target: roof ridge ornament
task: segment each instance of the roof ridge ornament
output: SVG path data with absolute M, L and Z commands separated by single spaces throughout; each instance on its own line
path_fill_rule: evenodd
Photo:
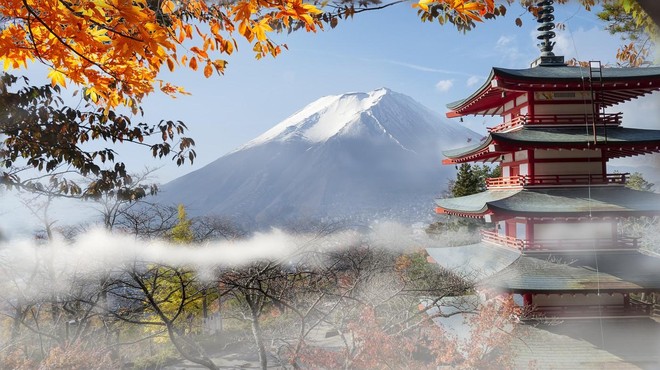
M 555 56 L 553 49 L 555 42 L 551 41 L 557 34 L 553 31 L 555 28 L 553 11 L 554 0 L 541 0 L 536 4 L 539 9 L 537 15 L 537 22 L 541 24 L 537 29 L 539 32 L 537 39 L 541 40 L 541 43 L 537 44 L 541 52 L 541 56 L 531 63 L 531 67 L 542 66 L 565 66 L 564 57 L 562 56 Z

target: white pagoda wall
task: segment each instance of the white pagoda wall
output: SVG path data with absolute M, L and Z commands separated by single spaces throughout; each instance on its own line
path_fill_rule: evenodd
M 556 162 L 554 163 L 537 163 L 534 167 L 534 173 L 536 176 L 549 175 L 598 175 L 602 174 L 602 164 L 599 162 L 571 162 L 567 163 L 563 162 Z
M 537 159 L 564 159 L 587 158 L 592 158 L 600 160 L 602 156 L 601 150 L 574 150 L 566 149 L 562 150 L 550 149 L 534 149 L 534 157 Z
M 555 240 L 560 239 L 574 239 L 583 240 L 612 238 L 616 233 L 616 225 L 611 222 L 587 222 L 583 223 L 551 223 L 533 224 L 534 240 L 549 239 Z
M 534 107 L 534 115 L 559 114 L 567 114 L 578 115 L 593 114 L 593 109 L 591 104 L 535 104 Z
M 597 150 L 549 150 L 535 149 L 534 154 L 534 159 L 553 160 L 557 161 L 534 163 L 534 175 L 568 175 L 603 174 L 603 168 L 601 156 L 601 152 Z M 586 161 L 574 161 L 574 160 L 584 159 Z

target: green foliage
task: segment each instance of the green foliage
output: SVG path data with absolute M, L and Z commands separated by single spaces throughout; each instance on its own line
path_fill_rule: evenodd
M 630 175 L 625 187 L 636 190 L 652 192 L 655 184 L 648 182 L 643 176 L 640 172 L 635 172 Z
M 450 183 L 450 188 L 449 190 L 452 197 L 460 197 L 478 193 L 486 190 L 486 185 L 485 181 L 488 178 L 501 176 L 501 170 L 499 166 L 494 168 L 486 165 L 472 165 L 464 162 L 459 168 L 456 179 Z
M 128 142 L 147 147 L 155 158 L 171 156 L 180 165 L 195 158 L 192 139 L 180 136 L 184 134 L 186 127 L 182 122 L 162 121 L 157 125 L 131 122 L 131 117 L 114 111 L 83 104 L 84 108 L 73 108 L 65 105 L 58 86 L 32 86 L 27 78 L 21 78 L 5 73 L 0 74 L 0 186 L 17 187 L 44 193 L 78 197 L 97 197 L 106 192 L 121 198 L 133 200 L 144 196 L 149 188 L 131 186 L 132 180 L 123 162 L 115 162 L 115 151 L 108 147 L 95 150 L 89 150 L 89 142 L 96 142 L 95 147 Z M 21 179 L 18 175 L 24 166 L 35 169 L 50 177 L 50 184 L 45 185 L 36 180 Z M 73 172 L 95 179 L 83 188 L 72 181 L 52 176 L 60 172 Z M 154 137 L 158 137 L 152 145 L 145 141 Z M 178 136 L 179 141 L 175 146 L 171 145 Z M 66 171 L 60 171 L 61 166 L 67 166 Z

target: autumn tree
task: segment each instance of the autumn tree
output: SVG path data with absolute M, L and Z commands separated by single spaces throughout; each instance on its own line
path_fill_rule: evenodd
M 186 359 L 210 369 L 216 368 L 214 364 L 196 342 L 194 338 L 195 334 L 199 334 L 208 310 L 208 302 L 215 297 L 213 289 L 199 279 L 193 266 L 170 266 L 156 263 L 148 265 L 145 272 L 139 268 L 129 272 L 133 283 L 141 292 L 142 298 L 147 310 L 147 327 L 153 327 L 157 332 L 160 327 L 164 327 L 167 337 L 181 355 Z M 176 224 L 169 232 L 169 236 L 173 243 L 180 245 L 186 245 L 193 242 L 194 234 L 191 227 L 192 223 L 187 216 L 184 206 L 179 204 Z
M 639 2 L 627 0 L 629 1 L 610 2 L 606 2 L 602 5 L 604 9 L 596 15 L 607 24 L 605 28 L 613 35 L 619 35 L 626 44 L 619 48 L 616 55 L 621 64 L 634 67 L 647 66 L 653 64 L 651 52 L 658 40 L 658 26 L 644 9 Z

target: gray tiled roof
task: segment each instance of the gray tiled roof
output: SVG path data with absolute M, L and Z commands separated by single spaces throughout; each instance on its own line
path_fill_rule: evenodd
M 526 143 L 530 144 L 537 143 L 542 143 L 550 145 L 557 145 L 581 143 L 585 143 L 593 141 L 593 132 L 590 127 L 574 128 L 537 128 L 527 127 L 517 131 L 502 133 L 491 133 L 491 136 L 497 141 L 507 142 Z M 598 142 L 601 143 L 656 143 L 660 142 L 660 130 L 654 130 L 618 127 L 614 127 L 606 129 L 600 128 L 596 129 Z
M 494 67 L 493 72 L 495 76 L 509 76 L 518 79 L 540 79 L 545 80 L 549 79 L 558 80 L 581 80 L 590 76 L 589 67 L 567 66 L 539 66 L 525 69 L 510 69 Z M 660 77 L 660 67 L 651 67 L 647 68 L 602 68 L 602 77 L 604 81 L 611 80 L 616 80 Z
M 603 213 L 639 214 L 660 212 L 660 194 L 633 190 L 623 187 L 574 187 L 572 188 L 540 188 L 509 190 L 489 190 L 476 194 L 463 197 L 439 199 L 435 201 L 438 206 L 452 211 L 479 214 L 486 210 L 514 212 L 522 215 L 540 213 L 549 216 L 576 216 Z
M 520 252 L 512 249 L 499 247 L 484 243 L 457 247 L 435 248 L 427 248 L 426 251 L 435 261 L 442 268 L 452 272 L 461 277 L 476 282 L 483 280 L 504 269 L 522 256 Z
M 557 293 L 571 291 L 590 292 L 660 290 L 660 259 L 633 251 L 616 253 L 600 253 L 596 256 L 593 252 L 588 252 L 564 254 L 547 254 L 522 257 L 488 280 L 488 284 L 510 291 L 518 292 L 533 291 L 541 293 Z
M 496 77 L 501 77 L 513 79 L 530 81 L 539 80 L 545 81 L 552 80 L 559 82 L 580 82 L 584 79 L 589 78 L 589 68 L 573 66 L 539 66 L 534 68 L 520 69 L 492 68 L 488 77 L 483 85 L 467 98 L 455 101 L 446 105 L 450 109 L 455 109 L 465 103 L 485 92 L 491 85 L 491 81 Z M 645 78 L 649 79 L 654 78 L 660 78 L 660 67 L 651 67 L 647 68 L 602 68 L 602 75 L 603 83 L 608 81 Z
M 541 144 L 548 147 L 571 146 L 585 144 L 593 141 L 593 132 L 590 127 L 576 128 L 535 128 L 527 126 L 517 131 L 502 133 L 490 133 L 486 139 L 477 144 L 455 149 L 443 151 L 444 156 L 450 158 L 458 158 L 488 147 L 492 143 L 513 143 L 525 146 L 535 146 Z M 607 130 L 599 127 L 596 131 L 599 144 L 611 143 L 628 144 L 660 144 L 660 130 L 653 130 L 618 127 L 607 128 Z
M 514 368 L 530 368 L 530 364 L 535 364 L 532 368 L 545 369 L 659 369 L 660 363 L 660 323 L 650 318 L 620 318 L 618 319 L 590 319 L 568 320 L 559 323 L 531 325 L 521 325 L 514 331 L 512 345 L 515 356 Z
M 479 213 L 485 211 L 489 202 L 491 202 L 511 197 L 523 190 L 521 189 L 516 189 L 512 190 L 490 190 L 466 196 L 453 198 L 440 198 L 435 200 L 435 203 L 439 206 L 446 209 L 463 211 L 473 213 Z

